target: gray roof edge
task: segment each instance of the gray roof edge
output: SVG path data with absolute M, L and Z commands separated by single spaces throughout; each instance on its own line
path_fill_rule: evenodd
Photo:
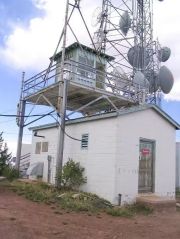
M 180 130 L 180 125 L 174 120 L 165 112 L 157 106 L 153 104 L 143 104 L 145 105 L 140 105 L 128 108 L 122 109 L 117 112 L 104 113 L 104 114 L 99 115 L 95 115 L 87 117 L 77 118 L 78 119 L 73 119 L 66 121 L 66 125 L 70 125 L 79 123 L 92 121 L 110 118 L 119 116 L 127 114 L 145 110 L 149 109 L 153 109 L 155 111 L 172 125 L 178 130 Z M 58 123 L 50 123 L 52 124 L 48 124 L 32 127 L 28 129 L 34 131 L 36 130 L 39 130 L 51 128 L 58 127 Z
M 160 114 L 168 121 L 173 125 L 174 125 L 177 130 L 180 130 L 180 124 L 177 122 L 170 116 L 164 111 L 162 109 L 155 105 L 151 105 L 152 108 L 154 109 Z
M 110 60 L 111 61 L 115 59 L 114 57 L 102 52 L 100 52 L 100 53 L 96 50 L 90 47 L 76 41 L 76 42 L 73 43 L 66 47 L 66 51 L 68 51 L 72 49 L 70 48 L 79 47 L 83 47 L 81 48 L 88 50 L 86 51 L 91 51 L 91 52 L 93 51 L 95 53 L 99 53 L 100 56 L 102 56 Z M 62 52 L 61 50 L 60 52 L 58 52 L 55 56 L 55 61 L 60 55 L 61 57 Z M 52 58 L 51 56 L 50 59 Z
M 52 128 L 58 127 L 58 123 L 50 123 L 48 124 L 40 125 L 32 127 L 29 128 L 29 130 L 35 131 L 36 130 L 40 130 Z
M 71 119 L 66 121 L 66 125 L 70 125 L 79 123 L 92 121 L 104 119 L 108 118 L 117 117 L 118 115 L 118 113 L 116 112 L 109 112 L 111 113 L 99 114 L 101 115 L 96 115 L 85 117 L 83 117 L 75 119 Z M 58 123 L 51 123 L 49 124 L 42 125 L 31 127 L 28 129 L 34 131 L 37 130 L 41 130 L 51 128 L 58 127 Z

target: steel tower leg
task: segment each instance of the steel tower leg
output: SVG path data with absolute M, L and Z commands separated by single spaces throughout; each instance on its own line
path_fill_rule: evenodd
M 19 109 L 20 107 L 19 118 L 19 129 L 18 138 L 17 149 L 16 160 L 16 164 L 15 166 L 18 171 L 19 171 L 20 163 L 21 154 L 22 142 L 23 134 L 24 122 L 24 118 L 25 112 L 26 102 L 23 98 L 23 87 L 25 74 L 23 71 L 22 78 L 21 93 L 20 98 L 20 102 Z
M 64 30 L 63 44 L 62 51 L 61 66 L 60 81 L 59 85 L 58 102 L 57 109 L 61 117 L 60 117 L 59 121 L 58 140 L 57 148 L 56 163 L 56 171 L 55 186 L 58 187 L 59 187 L 61 182 L 60 181 L 58 177 L 58 174 L 62 171 L 63 159 L 64 143 L 65 125 L 66 113 L 67 93 L 67 81 L 68 80 L 64 79 L 64 64 L 65 58 L 66 38 L 67 32 L 68 18 L 69 4 L 69 0 L 67 0 L 66 7 L 65 21 Z

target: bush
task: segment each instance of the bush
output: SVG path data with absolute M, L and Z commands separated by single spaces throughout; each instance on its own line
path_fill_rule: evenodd
M 8 148 L 6 143 L 4 143 L 4 140 L 2 136 L 3 134 L 1 131 L 0 136 L 0 176 L 3 175 L 3 172 L 7 166 L 11 158 L 11 154 L 8 154 Z
M 42 202 L 49 203 L 47 202 L 52 201 L 53 198 L 56 198 L 56 192 L 54 192 L 54 188 L 46 184 L 41 182 L 42 183 L 37 182 L 31 183 L 26 183 L 18 181 L 15 181 L 10 184 L 11 189 L 19 195 L 25 196 L 28 199 L 35 202 Z
M 63 166 L 62 173 L 60 171 L 57 177 L 58 182 L 61 182 L 61 185 L 66 188 L 72 189 L 76 189 L 83 184 L 87 182 L 87 178 L 83 176 L 84 170 L 84 168 L 80 166 L 80 163 L 76 162 L 75 162 L 71 159 L 69 159 L 67 163 Z
M 7 178 L 9 181 L 12 181 L 18 178 L 19 178 L 19 171 L 16 169 L 9 166 L 6 166 L 3 171 L 3 176 Z
M 69 191 L 64 193 L 59 196 L 57 196 L 57 200 L 59 204 L 60 207 L 64 209 L 68 209 L 72 211 L 76 211 L 93 212 L 99 212 L 104 211 L 109 208 L 112 208 L 112 206 L 110 202 L 102 198 L 101 198 L 94 194 L 82 192 L 78 193 L 76 193 L 73 191 Z
M 133 212 L 124 207 L 125 208 L 109 208 L 106 210 L 107 214 L 108 214 L 115 217 L 131 217 L 133 216 Z
M 149 206 L 138 203 L 134 203 L 136 204 L 128 205 L 127 205 L 123 207 L 119 207 L 109 208 L 106 210 L 107 214 L 118 217 L 129 217 L 139 214 L 144 215 L 148 215 L 152 213 L 153 211 L 154 210 L 150 207 Z

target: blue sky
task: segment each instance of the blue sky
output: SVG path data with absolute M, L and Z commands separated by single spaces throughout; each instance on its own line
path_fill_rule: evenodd
M 52 55 L 58 40 L 62 27 L 65 3 L 65 0 L 0 0 L 0 55 L 1 59 L 0 64 L 0 77 L 1 82 L 0 93 L 0 113 L 11 114 L 16 114 L 16 107 L 19 97 L 22 71 L 26 71 L 27 78 L 48 66 L 50 56 Z M 173 0 L 174 5 L 170 5 L 172 1 L 165 0 L 160 3 L 156 0 L 154 0 L 155 8 L 155 36 L 158 36 L 162 44 L 169 46 L 172 50 L 172 57 L 167 64 L 175 76 L 175 85 L 172 92 L 162 103 L 162 108 L 173 118 L 180 123 L 180 72 L 178 62 L 180 62 L 180 32 L 179 27 L 180 17 L 179 13 L 180 5 L 180 0 Z M 10 150 L 15 155 L 18 128 L 14 118 L 4 118 L 0 117 L 0 131 L 4 131 L 4 137 L 9 146 Z M 102 4 L 100 0 L 82 0 L 82 9 L 86 14 L 87 19 L 90 19 L 94 9 Z M 31 132 L 25 129 L 23 142 L 31 142 Z M 74 27 L 79 27 L 79 21 L 77 18 Z M 48 110 L 43 108 L 38 113 L 46 112 Z M 180 134 L 177 134 L 177 140 L 180 140 Z M 82 31 L 80 37 L 84 37 Z

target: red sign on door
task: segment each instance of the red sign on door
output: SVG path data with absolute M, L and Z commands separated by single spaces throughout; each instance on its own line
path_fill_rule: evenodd
M 149 155 L 150 154 L 150 150 L 147 148 L 143 148 L 141 151 L 142 155 L 145 156 Z

